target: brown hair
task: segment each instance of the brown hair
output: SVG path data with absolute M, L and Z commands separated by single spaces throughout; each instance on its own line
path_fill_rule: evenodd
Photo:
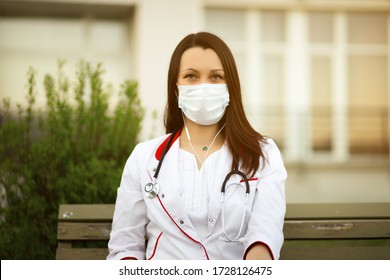
M 171 58 L 168 74 L 168 99 L 165 111 L 165 118 L 164 123 L 167 133 L 171 133 L 183 128 L 183 122 L 181 110 L 178 106 L 177 91 L 177 81 L 179 73 L 180 61 L 183 53 L 188 49 L 195 47 L 200 47 L 204 49 L 211 49 L 215 51 L 221 61 L 225 73 L 225 77 L 229 92 L 230 102 L 226 109 L 224 117 L 219 121 L 220 126 L 226 122 L 226 126 L 223 135 L 224 135 L 233 158 L 232 168 L 236 168 L 240 162 L 246 174 L 254 175 L 260 165 L 260 158 L 264 161 L 264 155 L 258 142 L 264 142 L 264 137 L 252 128 L 244 112 L 240 83 L 236 65 L 232 54 L 228 46 L 218 37 L 210 33 L 204 32 L 187 35 L 178 45 L 174 51 Z

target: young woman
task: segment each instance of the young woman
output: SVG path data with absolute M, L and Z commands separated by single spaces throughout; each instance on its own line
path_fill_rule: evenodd
M 252 128 L 244 113 L 238 72 L 231 51 L 221 39 L 210 33 L 202 32 L 186 36 L 175 49 L 171 59 L 168 76 L 168 99 L 165 115 L 166 135 L 137 145 L 126 163 L 118 192 L 110 239 L 108 259 L 278 259 L 283 242 L 283 226 L 285 211 L 285 193 L 284 186 L 287 175 L 279 150 L 272 140 L 263 136 Z

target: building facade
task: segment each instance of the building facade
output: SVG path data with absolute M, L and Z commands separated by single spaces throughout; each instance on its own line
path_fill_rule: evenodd
M 81 59 L 93 62 L 102 62 L 106 69 L 106 80 L 116 85 L 125 79 L 136 79 L 139 83 L 139 93 L 147 114 L 143 125 L 142 140 L 164 133 L 162 120 L 166 98 L 166 82 L 169 59 L 177 43 L 187 34 L 203 30 L 213 32 L 225 40 L 234 53 L 239 70 L 247 113 L 253 126 L 262 133 L 275 139 L 282 151 L 290 174 L 287 192 L 290 202 L 315 201 L 319 202 L 340 201 L 390 201 L 390 0 L 144 0 L 42 0 L 11 1 L 0 1 L 0 97 L 9 97 L 16 102 L 23 102 L 25 73 L 30 64 L 42 74 L 56 69 L 56 58 L 65 59 L 71 68 Z

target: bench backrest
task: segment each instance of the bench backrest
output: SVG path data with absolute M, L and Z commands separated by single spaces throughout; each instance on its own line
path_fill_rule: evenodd
M 288 204 L 284 227 L 285 242 L 281 254 L 281 259 L 390 259 L 390 203 L 355 203 L 351 204 Z M 105 259 L 108 253 L 107 244 L 109 237 L 114 209 L 114 204 L 82 204 L 75 205 L 65 204 L 60 206 L 59 210 L 57 240 L 58 244 L 56 259 L 84 259 L 93 260 Z

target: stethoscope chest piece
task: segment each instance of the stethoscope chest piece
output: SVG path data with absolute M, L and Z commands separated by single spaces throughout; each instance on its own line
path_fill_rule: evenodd
M 173 133 L 172 133 L 163 151 L 157 167 L 155 170 L 155 172 L 151 182 L 147 183 L 144 188 L 145 193 L 148 198 L 154 198 L 158 195 L 160 191 L 160 187 L 157 183 L 157 178 L 162 164 L 165 156 L 174 139 L 177 132 Z
M 159 185 L 155 182 L 150 182 L 145 185 L 144 189 L 146 193 L 148 198 L 152 198 L 156 197 L 159 193 L 160 189 Z

